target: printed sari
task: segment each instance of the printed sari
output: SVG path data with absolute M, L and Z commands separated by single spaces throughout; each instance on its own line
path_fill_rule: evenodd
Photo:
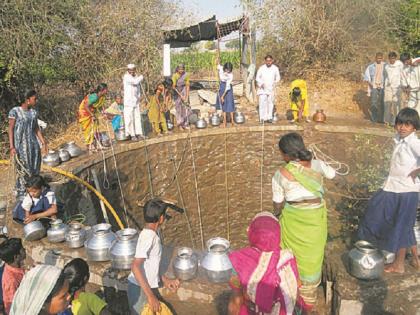
M 252 221 L 248 229 L 248 237 L 250 246 L 230 253 L 229 257 L 236 274 L 231 278 L 230 285 L 232 289 L 241 292 L 244 297 L 244 302 L 241 306 L 240 315 L 262 314 L 283 315 L 300 314 L 305 307 L 303 300 L 299 297 L 299 278 L 295 259 L 290 250 L 281 250 L 279 246 L 280 240 L 280 226 L 277 219 L 270 213 L 263 212 L 256 215 Z
M 98 118 L 101 108 L 105 105 L 105 97 L 101 96 L 99 99 L 96 93 L 93 93 L 86 96 L 82 101 L 79 106 L 78 113 L 78 120 L 83 132 L 84 139 L 85 143 L 89 145 L 93 143 L 95 132 L 97 132 L 99 127 L 99 123 Z M 88 105 L 89 109 L 93 114 L 93 117 L 86 109 L 86 104 Z
M 187 94 L 187 88 L 190 84 L 190 79 L 188 74 L 185 71 L 181 76 L 178 72 L 174 74 L 172 80 L 173 80 L 174 88 L 179 92 L 175 92 L 174 96 L 175 100 L 176 118 L 177 125 L 181 127 L 187 127 L 189 123 L 188 121 L 188 117 L 191 113 L 191 109 L 183 102 L 180 96 L 181 94 L 184 98 Z
M 318 205 L 305 207 L 305 204 L 291 204 L 286 201 L 285 206 L 280 217 L 280 223 L 282 232 L 281 243 L 282 248 L 291 249 L 296 258 L 300 278 L 302 282 L 301 294 L 307 304 L 314 304 L 316 300 L 316 289 L 320 282 L 324 255 L 324 250 L 327 238 L 327 211 L 324 200 L 322 198 L 324 193 L 323 184 L 323 178 L 321 174 L 311 169 L 304 167 L 297 163 L 288 163 L 284 168 L 293 178 L 307 190 L 320 199 L 321 203 Z

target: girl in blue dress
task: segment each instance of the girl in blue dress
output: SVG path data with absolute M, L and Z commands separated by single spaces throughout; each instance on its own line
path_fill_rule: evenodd
M 233 66 L 231 62 L 226 62 L 223 67 L 219 64 L 217 67 L 219 72 L 220 85 L 216 101 L 216 109 L 222 109 L 223 113 L 223 126 L 226 127 L 227 119 L 227 113 L 229 113 L 232 126 L 234 125 L 234 121 L 233 117 L 235 110 L 235 106 L 232 86 L 233 76 Z

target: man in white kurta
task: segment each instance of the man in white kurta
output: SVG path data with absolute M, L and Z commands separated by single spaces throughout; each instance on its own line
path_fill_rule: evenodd
M 388 55 L 388 62 L 385 66 L 384 71 L 384 122 L 390 125 L 394 125 L 396 116 L 400 110 L 401 96 L 401 79 L 403 67 L 403 63 L 399 60 L 397 60 L 397 54 L 394 52 L 390 52 Z
M 407 106 L 416 110 L 420 114 L 420 58 L 412 58 L 409 54 L 405 53 L 400 56 L 401 61 L 404 63 L 405 67 L 403 72 L 402 83 L 403 87 L 404 87 L 408 94 L 408 101 Z
M 139 140 L 139 137 L 143 137 L 143 133 L 141 121 L 140 105 L 140 101 L 141 91 L 140 83 L 143 79 L 143 75 L 136 76 L 136 66 L 133 64 L 129 64 L 127 67 L 127 72 L 123 75 L 124 98 L 124 113 L 125 131 L 126 135 L 131 137 L 133 141 Z
M 256 79 L 258 89 L 257 90 L 257 94 L 259 98 L 259 118 L 261 123 L 266 122 L 271 123 L 273 118 L 274 100 L 275 93 L 275 89 L 277 84 L 281 79 L 278 67 L 273 64 L 273 59 L 271 55 L 267 55 L 265 58 L 265 64 L 260 67 L 257 72 Z

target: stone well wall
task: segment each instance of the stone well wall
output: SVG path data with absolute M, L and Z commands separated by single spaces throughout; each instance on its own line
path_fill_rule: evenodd
M 300 132 L 304 137 L 306 143 L 316 143 L 325 153 L 352 166 L 358 161 L 357 152 L 350 148 L 354 140 L 354 130 L 341 130 L 332 137 L 330 130 L 304 129 L 294 126 L 274 126 L 263 129 L 259 127 L 249 127 L 235 128 L 227 132 L 222 129 L 210 129 L 191 133 L 191 139 L 187 133 L 178 134 L 164 138 L 158 138 L 139 143 L 124 143 L 117 146 L 116 159 L 123 189 L 125 203 L 128 211 L 128 220 L 131 227 L 142 228 L 142 204 L 153 195 L 176 200 L 179 206 L 185 205 L 186 215 L 176 215 L 164 225 L 163 232 L 165 243 L 176 246 L 190 246 L 201 249 L 201 233 L 204 241 L 216 236 L 229 237 L 234 249 L 246 244 L 246 229 L 251 218 L 262 209 L 271 211 L 272 207 L 271 178 L 282 162 L 277 145 L 280 136 L 293 130 Z M 112 155 L 108 151 L 105 157 L 107 168 L 105 173 L 101 157 L 79 164 L 74 170 L 81 177 L 91 180 L 90 169 L 95 168 L 102 184 L 106 176 L 109 183 L 109 189 L 101 187 L 103 195 L 110 201 L 125 223 L 125 216 Z M 67 201 L 66 207 L 73 209 L 78 204 L 77 210 L 101 217 L 100 208 L 96 198 L 76 201 L 76 195 L 80 195 L 80 187 L 76 184 L 68 183 L 62 188 L 63 196 L 71 192 L 74 198 Z M 351 175 L 327 182 L 327 188 L 337 191 L 354 179 Z M 337 227 L 342 217 L 330 214 L 331 235 L 342 233 Z M 327 193 L 327 200 L 332 211 L 342 201 Z M 201 211 L 202 234 L 200 228 L 199 207 Z M 191 234 L 188 227 L 187 217 L 191 227 Z M 195 172 L 193 165 L 194 156 Z

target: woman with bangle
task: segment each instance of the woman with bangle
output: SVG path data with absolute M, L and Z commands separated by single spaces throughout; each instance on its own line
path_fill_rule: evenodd
M 94 92 L 90 93 L 84 97 L 83 101 L 80 103 L 78 111 L 78 120 L 83 132 L 85 142 L 87 146 L 89 151 L 93 151 L 96 149 L 95 140 L 95 134 L 98 130 L 99 126 L 98 118 L 98 114 L 105 103 L 105 95 L 107 94 L 108 90 L 107 84 L 101 82 Z
M 9 131 L 10 153 L 12 158 L 16 155 L 20 162 L 16 165 L 17 176 L 16 189 L 18 198 L 23 197 L 26 191 L 24 174 L 28 176 L 38 175 L 40 171 L 41 161 L 41 151 L 39 141 L 42 145 L 42 150 L 44 154 L 48 151 L 47 144 L 38 125 L 38 113 L 34 108 L 37 101 L 37 94 L 33 89 L 26 92 L 24 101 L 20 105 L 11 109 L 8 116 L 9 122 Z

